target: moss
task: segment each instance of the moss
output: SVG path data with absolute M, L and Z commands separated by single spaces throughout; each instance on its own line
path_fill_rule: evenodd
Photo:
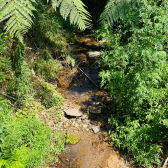
M 81 137 L 79 133 L 73 132 L 75 133 L 67 133 L 67 143 L 70 144 L 74 144 L 78 143 Z

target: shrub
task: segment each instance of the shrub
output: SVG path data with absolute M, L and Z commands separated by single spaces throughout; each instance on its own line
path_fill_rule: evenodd
M 56 80 L 57 78 L 58 73 L 62 68 L 61 64 L 56 60 L 55 60 L 52 58 L 50 53 L 46 50 L 45 49 L 41 55 L 37 57 L 37 61 L 34 63 L 34 67 L 33 67 L 36 73 L 42 77 L 44 79 L 48 81 Z
M 41 94 L 42 103 L 44 104 L 46 108 L 55 107 L 55 108 L 59 108 L 61 104 L 62 105 L 63 104 L 63 100 L 64 100 L 62 96 L 58 95 L 60 94 L 58 93 L 57 92 L 52 86 L 53 85 L 46 84 L 42 84 L 43 90 L 44 90 Z
M 51 8 L 51 6 L 46 6 L 44 2 L 40 1 L 38 1 L 35 6 L 38 12 L 36 14 L 35 12 L 36 19 L 31 31 L 28 33 L 29 39 L 33 46 L 37 48 L 51 48 L 51 51 L 53 51 L 55 57 L 63 54 L 69 52 L 66 47 L 67 39 L 68 41 L 69 42 L 74 42 L 75 36 L 73 35 L 72 37 L 73 31 L 74 33 L 77 29 L 75 25 L 70 25 L 69 18 L 65 21 L 57 10 L 56 11 Z
M 11 72 L 11 62 L 10 57 L 6 56 L 3 55 L 3 54 L 8 48 L 8 47 L 6 43 L 6 42 L 8 39 L 12 41 L 12 40 L 8 35 L 7 37 L 7 33 L 3 33 L 1 34 L 0 35 L 0 85 L 3 81 L 4 82 L 11 79 L 10 70 Z
M 112 125 L 111 136 L 112 139 L 118 147 L 127 148 L 129 153 L 134 159 L 134 163 L 148 167 L 160 165 L 160 155 L 162 152 L 159 142 L 167 141 L 167 114 L 168 81 L 167 48 L 167 15 L 166 10 L 168 6 L 166 0 L 158 4 L 157 2 L 144 0 L 145 1 L 138 1 L 139 9 L 130 9 L 125 21 L 123 19 L 117 30 L 115 29 L 110 32 L 111 36 L 109 43 L 112 49 L 103 52 L 103 62 L 106 68 L 99 74 L 102 78 L 102 85 L 109 89 L 114 102 L 114 111 L 109 121 Z
M 6 56 L 0 56 L 0 84 L 3 82 L 7 81 L 11 79 L 11 75 L 10 74 L 12 67 L 11 66 L 11 62 L 10 57 Z
M 45 166 L 46 159 L 48 161 L 52 161 L 56 158 L 55 154 L 59 154 L 63 151 L 65 151 L 64 146 L 65 141 L 64 134 L 55 133 L 53 134 L 51 133 L 51 129 L 44 124 L 41 120 L 32 118 L 19 118 L 12 115 L 13 111 L 9 105 L 11 101 L 3 100 L 0 96 L 0 124 L 1 122 L 0 131 L 0 167 L 8 168 L 6 167 L 20 168 L 40 166 Z

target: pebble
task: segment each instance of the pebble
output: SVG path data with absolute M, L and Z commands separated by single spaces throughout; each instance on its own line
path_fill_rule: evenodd
M 92 129 L 95 134 L 99 132 L 100 130 L 100 126 L 94 126 L 96 127 L 92 127 Z
M 87 129 L 88 125 L 84 124 L 83 123 L 83 128 L 86 129 Z
M 62 118 L 61 121 L 63 122 L 65 122 L 69 119 L 65 118 Z
M 97 102 L 96 105 L 100 105 L 101 103 L 102 102 Z
M 82 121 L 83 120 L 86 119 L 86 114 L 85 114 L 81 116 Z
M 89 125 L 91 122 L 90 120 L 86 120 L 86 121 Z
M 72 126 L 75 126 L 75 121 L 73 121 Z
M 73 125 L 76 127 L 79 127 L 79 125 L 77 124 Z

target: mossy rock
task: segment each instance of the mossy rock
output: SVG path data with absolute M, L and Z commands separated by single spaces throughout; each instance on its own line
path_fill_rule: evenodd
M 68 133 L 67 136 L 67 143 L 70 144 L 74 145 L 75 144 L 79 142 L 81 137 L 79 133 L 73 132 L 75 133 Z

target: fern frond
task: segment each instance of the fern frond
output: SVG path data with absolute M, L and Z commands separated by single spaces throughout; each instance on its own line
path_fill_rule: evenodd
M 124 19 L 128 12 L 131 7 L 135 7 L 137 0 L 109 0 L 106 5 L 104 10 L 100 17 L 100 21 L 103 22 L 108 22 L 109 25 L 113 25 L 114 23 L 114 22 L 118 21 L 119 17 L 120 18 Z
M 20 41 L 23 41 L 23 34 L 25 34 L 31 26 L 33 22 L 32 18 L 33 16 L 32 10 L 36 10 L 34 6 L 33 7 L 32 2 L 36 3 L 36 0 L 1 0 L 0 3 L 0 22 L 7 20 L 6 25 L 5 27 L 6 31 L 10 32 L 11 35 L 15 35 Z
M 70 18 L 70 23 L 73 24 L 77 25 L 79 28 L 79 29 L 83 30 L 91 27 L 91 23 L 90 17 L 91 17 L 89 13 L 85 8 L 86 7 L 84 3 L 80 0 L 52 0 L 52 7 L 56 9 L 57 8 L 61 9 L 60 10 L 60 13 L 64 19 Z

